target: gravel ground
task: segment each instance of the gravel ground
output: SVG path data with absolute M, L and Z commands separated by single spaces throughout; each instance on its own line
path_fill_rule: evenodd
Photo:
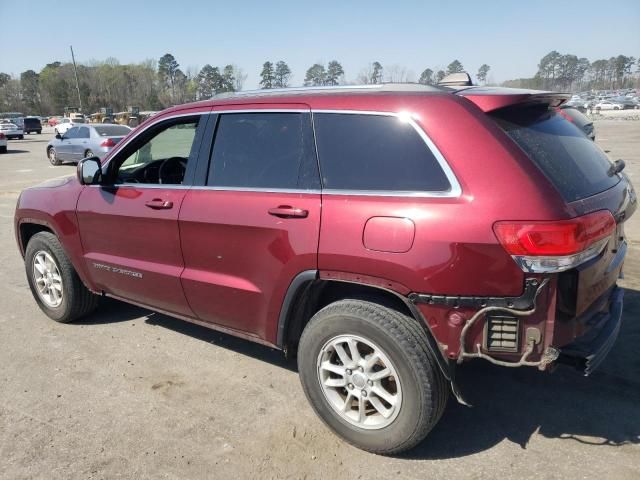
M 60 325 L 45 318 L 31 297 L 13 235 L 13 212 L 19 190 L 42 180 L 74 173 L 74 166 L 51 167 L 44 155 L 50 131 L 9 142 L 9 153 L 0 157 L 0 281 L 4 286 L 0 301 L 0 479 L 45 478 L 294 478 L 403 478 L 640 479 L 640 321 L 640 212 L 626 224 L 631 245 L 627 262 L 625 321 L 621 337 L 603 367 L 589 379 L 561 366 L 552 375 L 529 369 L 503 369 L 478 360 L 459 370 L 460 383 L 474 408 L 461 407 L 451 400 L 443 418 L 425 442 L 406 455 L 390 458 L 370 455 L 342 443 L 314 416 L 302 393 L 294 363 L 286 362 L 279 352 L 177 320 L 112 301 L 105 301 L 98 313 L 77 324 Z M 640 122 L 609 120 L 596 122 L 598 140 L 613 158 L 625 158 L 628 172 L 640 187 Z

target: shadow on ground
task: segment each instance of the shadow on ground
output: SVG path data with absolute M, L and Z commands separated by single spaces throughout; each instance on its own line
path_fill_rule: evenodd
M 9 154 L 14 154 L 29 153 L 29 151 L 25 150 L 7 149 L 6 153 Z
M 460 405 L 451 397 L 443 417 L 423 443 L 399 458 L 416 459 L 441 459 L 462 457 L 487 450 L 507 439 L 525 448 L 534 433 L 571 442 L 610 447 L 640 442 L 640 356 L 637 352 L 640 341 L 640 291 L 625 289 L 624 319 L 621 333 L 614 348 L 599 370 L 589 377 L 585 377 L 578 371 L 561 365 L 553 374 L 538 371 L 532 368 L 503 368 L 479 361 L 466 364 L 457 371 L 458 381 L 467 400 L 472 404 L 471 408 Z M 286 360 L 282 352 L 203 327 L 107 299 L 98 313 L 81 322 L 85 325 L 120 322 L 146 317 L 146 323 L 167 328 L 171 330 L 293 371 L 297 370 L 295 362 Z

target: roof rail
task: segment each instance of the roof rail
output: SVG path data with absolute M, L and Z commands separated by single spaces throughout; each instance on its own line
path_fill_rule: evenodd
M 235 92 L 225 92 L 216 95 L 212 98 L 221 99 L 235 97 L 239 96 L 243 97 L 248 96 L 272 96 L 302 94 L 327 93 L 341 93 L 348 92 L 355 93 L 378 92 L 440 92 L 443 90 L 437 86 L 426 85 L 415 83 L 382 83 L 378 84 L 354 85 L 320 86 L 311 86 L 250 90 Z

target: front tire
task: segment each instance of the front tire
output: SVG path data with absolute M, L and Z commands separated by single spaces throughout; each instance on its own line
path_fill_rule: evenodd
M 47 151 L 47 156 L 49 160 L 52 165 L 57 166 L 61 164 L 62 162 L 57 158 L 55 149 L 54 147 L 50 147 Z
M 307 398 L 316 412 L 329 428 L 348 442 L 361 449 L 378 454 L 396 454 L 413 447 L 423 440 L 440 418 L 444 410 L 449 392 L 447 382 L 429 348 L 425 331 L 414 319 L 396 311 L 372 302 L 348 299 L 335 302 L 317 312 L 304 329 L 298 349 L 298 362 L 301 381 Z
M 88 290 L 78 276 L 56 236 L 49 232 L 41 232 L 36 234 L 30 239 L 25 252 L 25 265 L 29 286 L 38 305 L 45 314 L 55 321 L 62 323 L 71 322 L 93 311 L 97 306 L 99 297 Z
M 84 158 L 86 158 L 94 156 L 93 152 L 91 152 L 93 151 L 89 149 L 87 150 L 86 150 L 84 154 Z

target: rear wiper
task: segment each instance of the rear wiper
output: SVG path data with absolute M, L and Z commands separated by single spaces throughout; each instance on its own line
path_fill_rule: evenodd
M 617 159 L 611 166 L 608 171 L 608 176 L 613 176 L 619 173 L 624 169 L 626 165 L 623 159 Z

